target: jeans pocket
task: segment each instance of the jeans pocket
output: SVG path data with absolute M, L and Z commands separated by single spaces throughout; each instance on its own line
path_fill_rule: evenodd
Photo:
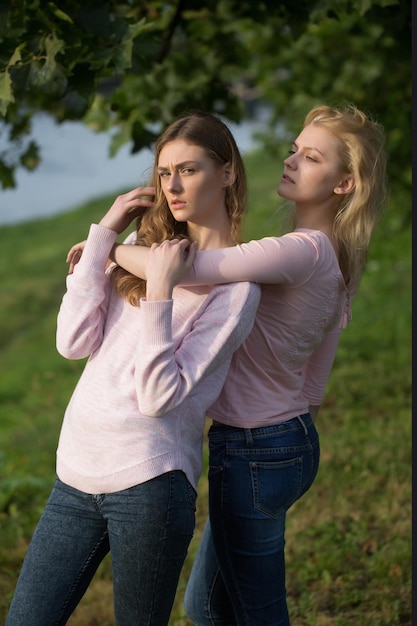
M 253 501 L 255 509 L 269 517 L 277 519 L 283 512 L 287 511 L 290 507 L 301 495 L 302 475 L 302 468 L 303 462 L 302 457 L 295 457 L 290 459 L 274 462 L 268 462 L 254 461 L 250 462 L 250 470 L 252 483 Z
M 196 508 L 196 504 L 197 494 L 195 490 L 187 478 L 187 491 L 189 502 L 194 511 L 195 511 Z

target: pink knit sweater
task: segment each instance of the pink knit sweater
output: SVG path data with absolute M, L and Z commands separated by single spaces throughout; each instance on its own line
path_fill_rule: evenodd
M 199 252 L 186 284 L 221 283 L 230 281 L 247 280 L 262 283 L 262 295 L 254 326 L 249 336 L 233 356 L 226 382 L 219 397 L 208 412 L 209 417 L 226 424 L 247 428 L 276 424 L 308 411 L 309 405 L 320 405 L 334 360 L 341 330 L 345 327 L 351 316 L 350 298 L 335 253 L 328 237 L 321 231 L 298 229 L 281 237 L 269 237 L 226 249 Z
M 105 265 L 116 236 L 114 232 L 98 225 L 92 225 L 82 257 L 73 274 L 67 277 L 67 291 L 64 295 L 58 316 L 57 333 L 57 350 L 68 359 L 89 358 L 68 405 L 61 430 L 57 453 L 57 473 L 62 481 L 86 493 L 102 493 L 118 491 L 143 482 L 170 470 L 183 470 L 195 489 L 201 472 L 201 455 L 203 431 L 207 410 L 219 394 L 227 374 L 232 354 L 248 335 L 252 327 L 260 296 L 259 286 L 246 282 L 224 285 L 174 289 L 173 300 L 150 302 L 143 299 L 139 307 L 133 306 L 116 294 L 110 284 Z

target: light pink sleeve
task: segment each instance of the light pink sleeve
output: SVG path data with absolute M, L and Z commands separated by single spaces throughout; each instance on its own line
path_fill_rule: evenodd
M 153 301 L 141 300 L 141 307 L 145 332 L 141 333 L 138 348 L 138 356 L 135 374 L 140 409 L 143 414 L 155 417 L 162 416 L 179 406 L 192 393 L 193 389 L 217 370 L 223 366 L 223 379 L 215 384 L 219 386 L 216 394 L 220 393 L 232 355 L 247 337 L 253 325 L 260 297 L 260 288 L 253 284 L 240 283 L 236 286 L 216 287 L 214 297 L 210 297 L 210 303 L 201 316 L 194 320 L 191 328 L 177 346 L 172 337 L 172 321 L 173 301 Z
M 334 361 L 340 337 L 341 331 L 340 329 L 328 334 L 318 348 L 314 351 L 306 365 L 305 374 L 304 394 L 310 405 L 317 406 L 321 404 Z
M 234 247 L 198 252 L 191 271 L 182 284 L 217 284 L 229 282 L 248 281 L 261 283 L 297 285 L 304 283 L 310 276 L 318 259 L 318 251 L 316 242 L 306 234 L 291 233 L 280 237 L 267 237 L 260 240 L 254 240 Z
M 108 276 L 105 269 L 109 254 L 117 236 L 115 232 L 99 225 L 92 224 L 89 233 L 86 245 L 80 260 L 75 266 L 73 274 L 66 276 L 67 290 L 63 297 L 57 319 L 56 344 L 58 352 L 67 359 L 81 359 L 90 355 L 101 343 L 107 310 L 107 303 L 110 290 Z

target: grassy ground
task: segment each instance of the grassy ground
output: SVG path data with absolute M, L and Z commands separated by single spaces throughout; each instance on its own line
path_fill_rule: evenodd
M 359 295 L 353 304 L 353 321 L 343 335 L 318 424 L 321 437 L 322 461 L 316 482 L 306 497 L 294 506 L 289 515 L 287 533 L 288 595 L 292 626 L 382 626 L 411 625 L 411 292 L 411 256 L 410 225 L 401 217 L 411 212 L 408 195 L 397 192 L 392 196 L 386 215 L 377 231 Z M 65 287 L 65 253 L 72 243 L 85 238 L 89 223 L 100 218 L 114 196 L 95 201 L 62 216 L 26 224 L 0 228 L 0 283 L 1 289 L 0 338 L 0 622 L 3 623 L 27 544 L 54 479 L 54 455 L 62 414 L 84 363 L 65 361 L 55 350 L 56 313 Z M 246 158 L 251 186 L 250 211 L 246 227 L 247 238 L 277 233 L 280 222 L 275 188 L 281 171 L 279 164 L 256 153 Z M 110 558 L 101 566 L 91 586 L 69 624 L 73 626 L 109 626 L 113 624 Z M 181 605 L 185 585 L 205 519 L 207 484 L 204 475 L 200 482 L 196 532 L 185 564 L 170 625 L 189 626 Z

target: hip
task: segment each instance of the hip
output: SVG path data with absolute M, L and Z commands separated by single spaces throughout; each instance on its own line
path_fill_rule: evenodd
M 264 426 L 256 428 L 243 428 L 225 425 L 215 421 L 214 420 L 209 430 L 209 443 L 213 446 L 217 444 L 224 444 L 229 448 L 244 448 L 250 450 L 254 450 L 258 448 L 279 449 L 291 447 L 309 448 L 313 445 L 319 445 L 319 435 L 309 412 L 280 423 L 269 426 Z

